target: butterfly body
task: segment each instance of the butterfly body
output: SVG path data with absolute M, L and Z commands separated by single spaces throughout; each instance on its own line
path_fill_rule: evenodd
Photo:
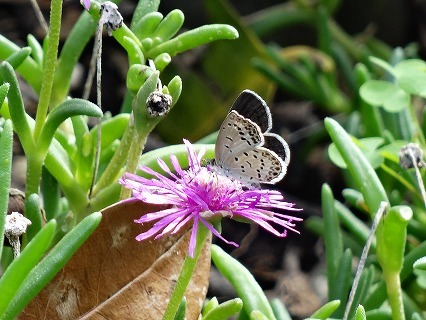
M 252 185 L 253 184 L 265 183 L 274 184 L 281 180 L 285 175 L 290 159 L 290 153 L 288 145 L 284 139 L 277 135 L 269 132 L 272 126 L 272 120 L 269 108 L 263 100 L 255 93 L 246 89 L 239 95 L 221 126 L 219 132 L 215 148 L 215 161 L 216 171 L 231 178 L 240 180 L 244 183 Z

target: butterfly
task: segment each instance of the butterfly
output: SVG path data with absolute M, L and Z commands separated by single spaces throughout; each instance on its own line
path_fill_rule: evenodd
M 270 110 L 266 103 L 259 95 L 252 91 L 248 90 L 244 90 L 237 98 L 221 126 L 219 132 L 215 146 L 215 151 L 214 170 L 221 174 L 233 179 L 237 179 L 246 184 L 251 185 L 257 185 L 261 183 L 274 184 L 280 181 L 285 176 L 290 159 L 290 152 L 288 144 L 283 138 L 276 134 L 268 132 L 272 127 L 272 119 Z

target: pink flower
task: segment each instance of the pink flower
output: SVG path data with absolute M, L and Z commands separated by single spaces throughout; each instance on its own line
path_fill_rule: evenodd
M 91 5 L 91 0 L 81 0 L 81 2 L 86 10 L 89 10 Z
M 197 230 L 199 223 L 203 224 L 216 236 L 227 243 L 238 247 L 238 245 L 223 238 L 211 223 L 214 218 L 215 223 L 225 216 L 234 219 L 251 221 L 279 237 L 285 237 L 287 229 L 298 233 L 293 222 L 303 219 L 271 211 L 277 209 L 283 210 L 298 211 L 292 203 L 285 202 L 281 193 L 275 190 L 262 189 L 248 189 L 240 182 L 213 172 L 200 164 L 205 151 L 201 151 L 198 156 L 193 147 L 188 141 L 184 140 L 188 153 L 189 167 L 186 171 L 181 168 L 177 159 L 173 154 L 170 158 L 175 172 L 174 174 L 162 159 L 157 160 L 160 166 L 169 177 L 163 175 L 143 166 L 139 168 L 155 178 L 149 179 L 127 173 L 119 180 L 125 187 L 133 190 L 133 197 L 147 203 L 172 205 L 170 208 L 147 214 L 134 222 L 141 224 L 152 221 L 157 221 L 149 230 L 138 235 L 135 239 L 140 241 L 155 236 L 154 240 L 166 234 L 174 234 L 187 225 L 191 223 L 193 227 L 189 247 L 189 255 L 193 257 L 196 241 Z

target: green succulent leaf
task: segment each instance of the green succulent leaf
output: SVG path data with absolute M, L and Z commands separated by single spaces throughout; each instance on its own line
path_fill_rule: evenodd
M 162 72 L 167 65 L 170 64 L 171 60 L 171 56 L 167 53 L 165 53 L 158 55 L 154 60 L 155 68 L 161 72 Z
M 394 75 L 394 70 L 392 66 L 392 65 L 385 61 L 379 58 L 372 56 L 369 59 L 372 63 L 381 68 L 387 72 L 391 75 Z
M 9 83 L 10 86 L 7 94 L 9 103 L 9 110 L 11 118 L 13 122 L 15 132 L 17 133 L 24 148 L 25 149 L 30 146 L 32 134 L 30 128 L 27 118 L 27 114 L 25 110 L 22 96 L 19 87 L 18 81 L 15 73 L 12 66 L 8 62 L 4 61 L 1 65 L 1 69 L 4 81 Z
M 402 89 L 397 85 L 386 81 L 378 80 L 368 80 L 361 86 L 360 90 L 360 94 L 363 100 L 368 103 L 374 106 L 382 106 L 386 111 L 391 112 L 397 112 L 401 111 L 409 106 L 410 102 L 410 98 L 408 93 Z
M 426 65 L 425 61 L 417 59 L 410 59 L 399 62 L 394 68 L 395 74 L 397 79 L 398 85 L 408 93 L 426 97 Z
M 6 120 L 1 133 L 0 140 L 0 151 L 1 149 L 0 158 L 0 236 L 0 258 L 2 253 L 4 236 L 3 238 L 6 216 L 8 207 L 12 165 L 12 157 L 13 135 L 12 121 Z
M 183 24 L 184 20 L 184 15 L 182 11 L 178 9 L 173 10 L 160 22 L 152 36 L 157 37 L 163 42 L 171 38 L 179 31 Z
M 242 300 L 239 298 L 234 298 L 236 299 L 229 300 L 208 309 L 210 310 L 204 314 L 202 319 L 205 320 L 228 319 L 232 317 L 234 315 L 241 311 L 243 304 Z
M 31 53 L 33 58 L 35 62 L 41 66 L 43 65 L 44 54 L 43 49 L 39 42 L 37 40 L 33 35 L 29 34 L 27 37 L 27 42 L 31 49 Z
M 211 298 L 212 299 L 206 301 L 206 303 L 205 303 L 202 311 L 203 315 L 205 315 L 209 312 L 215 308 L 219 305 L 218 299 L 215 296 Z
M 377 152 L 378 147 L 379 147 L 384 143 L 384 139 L 379 137 L 372 137 L 361 139 L 357 139 L 352 137 L 353 142 L 358 146 L 373 168 L 377 168 L 383 163 L 384 159 L 379 152 Z M 343 169 L 348 168 L 344 160 L 340 154 L 335 144 L 333 142 L 328 149 L 328 153 L 330 158 L 334 164 Z
M 141 64 L 135 64 L 131 65 L 128 71 L 126 79 L 126 85 L 129 90 L 132 94 L 134 97 L 145 82 L 147 78 L 148 78 L 153 74 L 154 70 L 153 70 L 148 66 Z
M 102 112 L 99 107 L 92 103 L 86 100 L 80 99 L 71 99 L 64 102 L 59 105 L 49 114 L 47 119 L 41 131 L 39 139 L 40 143 L 39 147 L 43 150 L 47 150 L 50 143 L 56 130 L 60 124 L 68 118 L 80 115 L 84 115 L 94 117 L 102 117 Z
M 328 185 L 324 184 L 322 188 L 322 206 L 325 228 L 328 230 L 335 230 L 335 232 L 328 232 L 324 234 L 324 238 L 327 258 L 326 260 L 327 264 L 327 280 L 329 291 L 328 289 L 329 294 L 335 291 L 336 284 L 335 284 L 337 273 L 339 272 L 338 265 L 343 253 L 343 248 L 342 235 L 339 226 L 339 219 L 335 207 L 335 200 L 331 189 Z
M 101 122 L 102 133 L 101 142 L 101 148 L 105 148 L 118 139 L 122 138 L 130 119 L 130 114 L 119 114 L 107 120 Z M 97 127 L 93 127 L 90 131 L 91 140 L 95 141 L 97 134 Z
M 124 36 L 122 42 L 124 47 L 128 54 L 129 60 L 129 64 L 131 65 L 144 63 L 145 61 L 144 55 L 142 51 L 136 42 L 131 38 L 127 36 Z
M 184 296 L 182 299 L 178 309 L 175 315 L 174 320 L 185 320 L 186 309 L 187 305 L 186 301 L 186 297 Z
M 9 89 L 10 86 L 9 83 L 5 83 L 1 85 L 0 86 L 0 109 L 7 96 Z
M 0 279 L 0 315 L 2 315 L 1 319 L 13 319 L 19 311 L 12 316 L 6 317 L 5 318 L 6 310 L 10 308 L 9 304 L 14 305 L 19 305 L 21 302 L 15 294 L 20 290 L 22 283 L 26 280 L 28 281 L 36 279 L 28 276 L 48 249 L 54 236 L 56 228 L 56 221 L 51 219 L 21 253 L 19 257 L 14 260 L 9 266 Z
M 362 305 L 359 305 L 356 310 L 355 316 L 355 320 L 366 320 L 367 318 L 366 319 L 366 314 L 365 310 Z
M 389 202 L 384 188 L 376 173 L 360 150 L 352 140 L 349 134 L 333 119 L 327 118 L 325 121 L 325 126 L 332 139 L 346 163 L 348 169 L 351 174 L 358 189 L 362 193 L 369 210 L 370 215 L 373 216 L 377 211 L 382 201 Z
M 160 0 L 154 0 L 150 1 L 139 1 L 137 6 L 134 12 L 131 24 L 131 28 L 133 32 L 136 28 L 136 25 L 144 18 L 148 15 L 154 13 L 159 10 L 158 9 L 160 4 Z
M 417 284 L 421 287 L 421 288 L 426 289 L 426 257 L 422 257 L 413 264 L 413 271 L 417 278 L 416 279 Z
M 204 44 L 219 40 L 229 39 L 230 40 L 238 38 L 238 31 L 234 27 L 224 24 L 214 24 L 210 25 L 205 25 L 183 33 L 172 39 L 162 43 L 148 51 L 147 56 L 151 58 L 154 58 L 160 54 L 166 52 L 172 57 L 180 53 L 194 48 Z
M 319 309 L 312 314 L 310 318 L 317 319 L 324 319 L 324 320 L 330 317 L 337 309 L 340 305 L 340 301 L 338 300 L 334 300 L 329 302 L 324 305 Z
M 410 219 L 413 217 L 413 211 L 409 206 L 398 206 L 392 207 L 383 218 L 382 227 L 377 230 L 377 252 L 378 260 L 384 271 L 391 272 L 400 272 L 402 268 L 404 259 L 404 253 L 406 242 L 407 230 L 406 228 Z
M 138 21 L 131 28 L 132 30 L 135 34 L 141 41 L 146 38 L 151 38 L 158 25 L 160 24 L 163 18 L 163 15 L 159 12 L 150 12 L 143 17 Z M 145 47 L 144 47 L 144 49 L 149 49 Z
M 25 59 L 18 69 L 19 72 L 22 76 L 27 82 L 34 90 L 37 94 L 40 90 L 41 84 L 41 66 L 30 57 L 27 59 Z M 12 55 L 21 50 L 17 45 L 2 35 L 0 35 L 0 60 L 6 60 Z
M 253 310 L 250 315 L 250 320 L 269 320 L 272 318 L 267 317 L 265 314 L 258 310 Z
M 281 300 L 277 298 L 275 298 L 270 301 L 270 303 L 272 308 L 275 315 L 277 319 L 282 320 L 291 320 L 291 317 L 285 306 Z
M 399 163 L 399 152 L 401 148 L 409 143 L 409 142 L 402 140 L 396 140 L 389 144 L 382 146 L 377 149 L 378 152 L 382 157 L 395 163 Z
M 14 53 L 6 59 L 7 62 L 15 69 L 16 69 L 30 56 L 31 52 L 32 51 L 30 47 L 23 47 L 18 51 Z
M 38 194 L 34 193 L 27 198 L 25 202 L 25 216 L 33 223 L 29 226 L 25 235 L 26 239 L 28 242 L 41 230 L 44 223 L 43 216 L 41 211 L 40 200 Z
M 263 314 L 267 319 L 272 320 L 276 318 L 271 307 L 262 289 L 248 270 L 236 260 L 223 251 L 219 246 L 212 245 L 211 253 L 212 255 L 212 259 L 218 269 L 231 283 L 237 292 L 244 304 L 244 311 L 251 316 L 254 311 L 256 313 L 252 316 L 261 317 Z

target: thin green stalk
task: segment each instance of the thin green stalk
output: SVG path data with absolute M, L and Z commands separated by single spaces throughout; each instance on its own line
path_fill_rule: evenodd
M 404 308 L 402 298 L 402 293 L 400 279 L 399 272 L 385 272 L 384 270 L 383 276 L 385 280 L 388 297 L 389 305 L 391 305 L 392 315 L 392 319 L 397 320 L 405 320 Z
M 196 246 L 194 256 L 194 258 L 191 258 L 187 255 L 184 262 L 181 273 L 180 274 L 165 312 L 163 316 L 163 320 L 174 320 L 175 315 L 184 296 L 185 292 L 195 268 L 203 247 L 209 231 L 202 223 L 199 223 L 197 231 L 196 242 Z
M 10 186 L 11 179 L 12 161 L 13 133 L 13 126 L 11 120 L 6 120 L 3 127 L 3 130 L 0 136 L 0 146 L 1 150 L 0 161 L 0 234 L 3 235 L 5 225 L 8 206 Z M 2 236 L 0 239 L 0 257 L 2 257 L 2 254 L 4 237 Z
M 147 138 L 149 134 L 163 117 L 161 116 L 154 117 L 148 113 L 147 106 L 147 100 L 150 94 L 156 90 L 158 85 L 161 87 L 161 83 L 159 80 L 159 72 L 155 71 L 145 82 L 141 87 L 133 101 L 133 111 L 134 127 L 135 127 L 133 140 L 132 140 L 127 160 L 127 164 L 125 170 L 126 172 L 135 173 L 138 165 L 139 159 L 146 143 Z M 123 186 L 120 195 L 120 199 L 126 199 L 131 195 L 131 191 Z
M 40 155 L 37 155 L 37 150 L 33 149 L 27 153 L 27 167 L 26 184 L 26 188 L 25 193 L 27 198 L 34 193 L 38 194 L 39 190 L 39 186 L 42 172 L 43 158 L 40 158 Z
M 146 143 L 148 135 L 150 131 L 145 132 L 145 130 L 134 130 L 134 137 L 131 144 L 128 155 L 126 168 L 125 172 L 135 173 L 139 162 L 140 157 Z M 120 200 L 127 199 L 131 194 L 131 190 L 123 186 L 122 187 L 120 195 Z
M 62 0 L 54 0 L 51 2 L 50 23 L 46 56 L 42 77 L 42 83 L 40 93 L 40 97 L 36 117 L 34 131 L 34 139 L 36 146 L 27 154 L 28 160 L 26 195 L 28 196 L 34 193 L 38 193 L 38 188 L 40 183 L 43 161 L 47 153 L 47 149 L 41 155 L 37 147 L 39 143 L 38 139 L 46 119 L 52 90 L 59 43 L 59 37 L 61 24 L 62 6 Z
M 47 115 L 54 77 L 58 50 L 60 29 L 61 25 L 62 5 L 62 0 L 52 0 L 51 4 L 50 23 L 46 56 L 42 78 L 42 84 L 40 94 L 40 98 L 37 110 L 34 134 L 34 139 L 36 142 L 38 138 L 45 121 Z
M 59 183 L 68 201 L 73 212 L 80 212 L 73 210 L 78 206 L 87 206 L 87 196 L 86 192 L 76 181 L 70 169 L 64 163 L 61 158 L 61 151 L 57 141 L 53 140 L 51 144 L 49 151 L 44 161 L 44 164 L 49 171 Z
M 382 222 L 377 230 L 377 258 L 382 270 L 384 279 L 386 283 L 386 289 L 388 297 L 389 305 L 392 311 L 392 319 L 405 319 L 402 297 L 401 281 L 400 279 L 405 259 L 404 255 L 407 237 L 407 225 L 413 216 L 413 212 L 411 208 L 407 206 L 393 206 L 383 218 Z
M 52 107 L 54 107 L 62 101 L 66 96 L 68 94 L 70 85 L 72 72 L 81 54 L 86 47 L 90 39 L 96 28 L 96 24 L 88 13 L 85 11 L 74 25 L 66 40 L 61 50 L 60 55 L 55 72 L 54 82 L 52 91 L 51 102 Z
M 92 194 L 95 198 L 97 194 L 116 180 L 127 159 L 127 155 L 131 146 L 133 139 L 135 129 L 133 124 L 129 124 L 125 131 L 121 140 L 120 145 L 118 149 L 115 153 L 107 167 L 94 187 Z

